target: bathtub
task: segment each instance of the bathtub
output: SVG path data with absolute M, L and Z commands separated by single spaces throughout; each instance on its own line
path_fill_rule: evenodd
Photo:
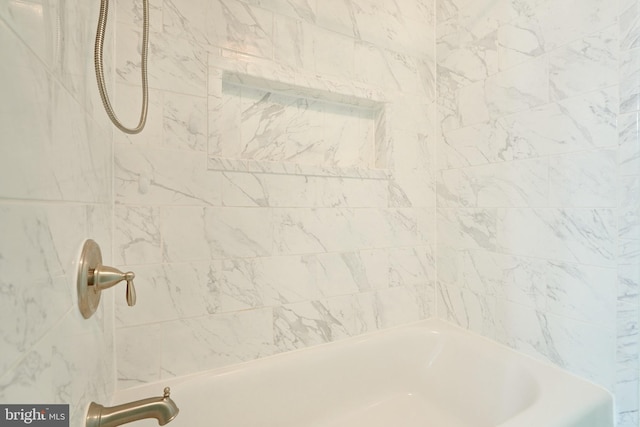
M 487 427 L 613 427 L 613 403 L 611 395 L 603 389 L 554 367 L 529 358 L 500 345 L 439 320 L 426 320 L 418 323 L 377 332 L 338 342 L 283 354 L 259 360 L 119 391 L 111 404 L 118 404 L 162 394 L 163 386 L 171 386 L 171 395 L 181 411 L 168 427 Z M 138 426 L 157 426 L 156 420 L 143 420 Z

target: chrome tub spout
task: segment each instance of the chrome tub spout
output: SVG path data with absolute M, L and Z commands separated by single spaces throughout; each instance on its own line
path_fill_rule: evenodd
M 170 390 L 167 386 L 162 397 L 149 398 L 111 407 L 105 407 L 94 402 L 91 403 L 88 410 L 86 420 L 86 427 L 115 427 L 127 423 L 148 418 L 156 418 L 161 426 L 166 424 L 175 418 L 179 411 L 175 403 L 170 397 Z

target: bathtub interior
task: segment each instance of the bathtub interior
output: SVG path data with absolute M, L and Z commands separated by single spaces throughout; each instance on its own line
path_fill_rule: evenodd
M 348 340 L 284 354 L 187 377 L 178 378 L 117 392 L 113 404 L 122 403 L 155 395 L 166 385 L 171 386 L 172 396 L 180 408 L 180 415 L 171 423 L 172 427 L 193 426 L 354 427 L 373 427 L 395 425 L 407 427 L 488 427 L 502 425 L 521 416 L 532 422 L 539 420 L 537 412 L 532 410 L 541 400 L 541 383 L 529 365 L 532 361 L 494 343 L 439 321 L 429 321 L 389 331 L 383 331 Z M 142 427 L 156 425 L 155 421 L 144 420 Z M 544 381 L 554 383 L 553 374 Z

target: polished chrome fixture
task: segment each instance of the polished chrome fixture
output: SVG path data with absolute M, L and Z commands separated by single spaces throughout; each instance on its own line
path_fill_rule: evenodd
M 94 402 L 90 403 L 86 418 L 86 427 L 113 427 L 139 420 L 149 418 L 156 418 L 161 426 L 166 424 L 171 421 L 177 416 L 179 409 L 170 397 L 170 387 L 165 387 L 163 397 L 157 397 L 144 399 L 112 407 L 105 407 Z
M 149 21 L 149 0 L 142 0 L 143 8 L 143 36 L 141 58 L 142 96 L 142 109 L 138 125 L 134 128 L 129 128 L 123 125 L 116 116 L 109 99 L 105 83 L 103 64 L 103 49 L 106 27 L 108 12 L 108 0 L 101 0 L 98 24 L 96 35 L 94 51 L 94 62 L 99 91 L 103 104 L 108 116 L 116 127 L 122 131 L 129 134 L 136 134 L 142 131 L 145 125 L 146 121 L 148 106 L 148 84 L 147 69 L 148 47 Z
M 102 290 L 107 289 L 122 281 L 126 281 L 126 299 L 129 306 L 135 305 L 136 301 L 136 295 L 133 280 L 136 275 L 132 272 L 128 272 L 124 273 L 117 269 L 109 266 L 102 265 L 102 259 L 100 247 L 95 241 L 88 239 L 84 243 L 78 266 L 77 284 L 78 300 L 79 307 L 82 314 L 87 319 L 93 315 L 97 308 L 99 303 Z

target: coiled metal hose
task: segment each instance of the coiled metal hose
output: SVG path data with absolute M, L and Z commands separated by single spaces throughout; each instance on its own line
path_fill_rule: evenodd
M 116 127 L 122 131 L 129 134 L 137 134 L 144 128 L 146 121 L 148 106 L 148 85 L 147 68 L 148 46 L 149 22 L 149 7 L 148 0 L 143 0 L 143 37 L 141 59 L 142 89 L 142 109 L 138 125 L 134 128 L 125 127 L 118 119 L 110 103 L 105 83 L 103 64 L 103 49 L 108 11 L 108 0 L 101 0 L 100 11 L 94 51 L 94 62 L 99 91 L 105 109 L 109 117 Z

